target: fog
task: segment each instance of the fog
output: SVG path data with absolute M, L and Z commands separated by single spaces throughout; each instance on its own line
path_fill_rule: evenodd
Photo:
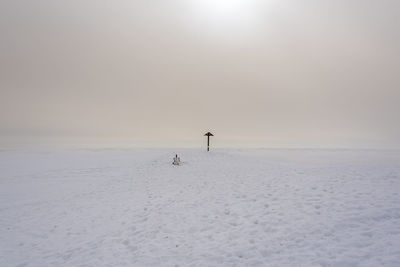
M 61 144 L 111 146 L 205 146 L 204 132 L 210 131 L 215 135 L 211 145 L 234 147 L 331 147 L 400 148 L 400 124 L 397 119 L 400 112 L 400 1 L 353 0 L 321 1 L 269 0 L 262 1 L 248 0 L 114 1 L 0 0 L 0 146 L 32 144 Z

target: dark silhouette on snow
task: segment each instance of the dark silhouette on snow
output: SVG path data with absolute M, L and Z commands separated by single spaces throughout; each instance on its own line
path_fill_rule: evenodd
M 214 136 L 211 132 L 207 132 L 204 136 L 207 136 L 207 151 L 209 151 L 210 137 L 210 136 Z

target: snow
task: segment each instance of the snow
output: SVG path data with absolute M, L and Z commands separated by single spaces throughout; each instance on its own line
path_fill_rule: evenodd
M 110 150 L 0 151 L 0 266 L 400 266 L 400 151 L 376 150 L 341 150 L 271 149 L 217 150 L 208 152 L 192 149 L 138 149 L 126 150 L 108 149 Z M 183 164 L 175 166 L 170 163 L 177 152 Z

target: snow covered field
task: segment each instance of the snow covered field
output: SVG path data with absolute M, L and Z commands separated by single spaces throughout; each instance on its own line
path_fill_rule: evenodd
M 260 266 L 400 266 L 400 151 L 348 150 L 216 150 L 208 153 L 200 150 L 136 149 L 126 150 L 0 151 L 0 266 Z M 174 166 L 170 163 L 176 151 L 184 163 L 180 166 Z

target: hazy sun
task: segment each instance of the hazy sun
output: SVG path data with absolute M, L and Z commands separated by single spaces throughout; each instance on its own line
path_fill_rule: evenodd
M 246 1 L 242 0 L 200 0 L 202 1 L 197 1 L 198 8 L 209 14 L 211 16 L 219 16 L 223 18 L 227 18 L 231 16 L 233 17 L 240 16 L 240 15 L 244 10 L 246 6 Z
M 255 0 L 192 0 L 194 11 L 201 20 L 204 23 L 208 24 L 212 27 L 229 26 L 242 26 L 247 25 L 253 21 L 257 16 L 257 7 Z

